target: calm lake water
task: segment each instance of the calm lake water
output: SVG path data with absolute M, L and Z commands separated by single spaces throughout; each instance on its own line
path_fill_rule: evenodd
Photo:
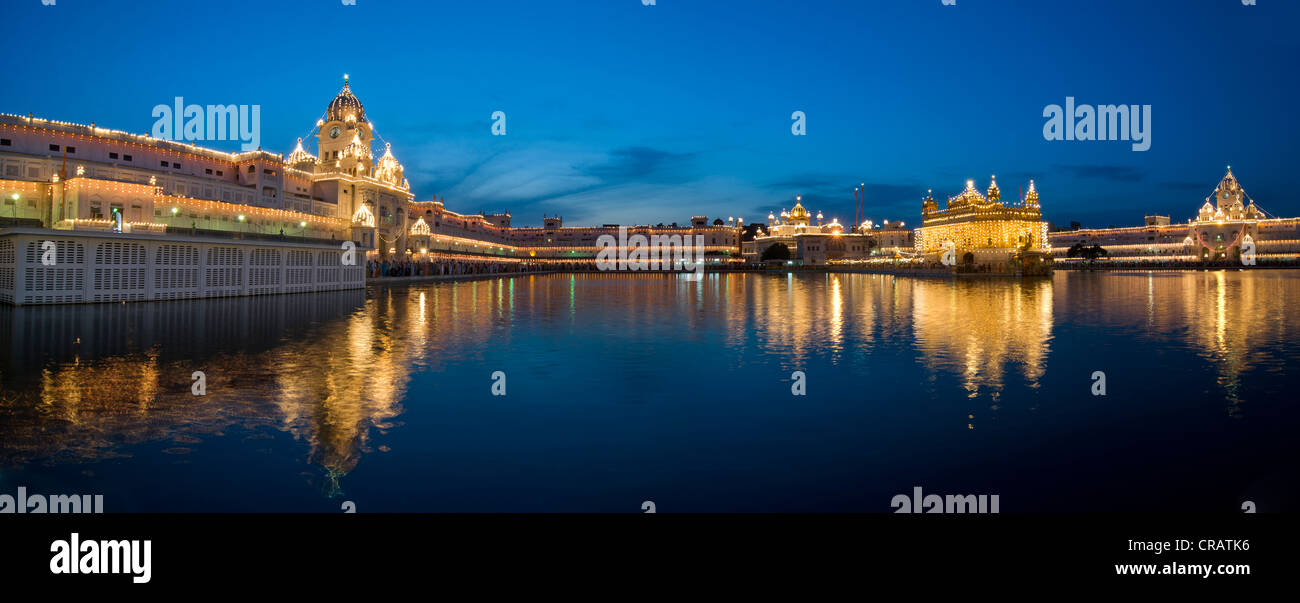
M 1047 280 L 936 279 L 854 274 L 707 275 L 701 283 L 663 275 L 559 275 L 373 288 L 358 292 L 137 304 L 0 308 L 0 493 L 103 494 L 106 511 L 337 511 L 349 500 L 359 511 L 641 511 L 642 501 L 654 501 L 658 511 L 891 511 L 890 498 L 920 485 L 927 494 L 999 494 L 1001 511 L 1237 511 L 1246 499 L 1265 512 L 1295 505 L 1300 335 L 1300 271 L 1059 273 Z M 192 372 L 206 373 L 207 396 L 191 395 Z M 793 371 L 805 372 L 806 396 L 791 395 Z M 507 396 L 492 396 L 493 372 L 504 371 Z M 1093 396 L 1093 371 L 1104 371 L 1106 396 Z

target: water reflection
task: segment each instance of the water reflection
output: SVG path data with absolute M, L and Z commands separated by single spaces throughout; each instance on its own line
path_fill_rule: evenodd
M 1300 314 L 1288 308 L 1300 294 L 1300 273 L 1291 270 L 1223 271 L 1202 272 L 1155 272 L 1106 274 L 1080 274 L 1070 279 L 1057 278 L 1058 289 L 1066 289 L 1072 320 L 1111 332 L 1124 332 L 1148 342 L 1163 343 L 1171 348 L 1185 348 L 1204 359 L 1217 378 L 1220 394 L 1231 404 L 1230 414 L 1239 414 L 1247 372 L 1254 368 L 1276 373 L 1285 371 L 1287 358 L 1275 348 L 1300 336 Z
M 1053 327 L 1053 285 L 1049 279 L 1016 279 L 960 278 L 955 280 L 914 279 L 909 281 L 909 294 L 914 300 L 913 311 L 916 345 L 925 365 L 932 371 L 948 371 L 960 376 L 960 385 L 968 397 L 974 398 L 985 392 L 995 396 L 1004 386 L 1004 372 L 1008 366 L 1018 367 L 1027 386 L 1035 389 L 1046 369 Z
M 1145 340 L 1150 349 L 1188 349 L 1216 374 L 1219 392 L 1238 414 L 1250 370 L 1283 371 L 1287 359 L 1280 346 L 1295 340 L 1297 315 L 1287 306 L 1300 290 L 1300 277 L 1289 271 L 1104 274 L 1058 273 L 1053 279 L 933 279 L 854 274 L 759 275 L 713 274 L 698 282 L 667 275 L 557 275 L 408 286 L 322 294 L 157 303 L 0 309 L 0 462 L 7 466 L 87 461 L 133 455 L 140 443 L 168 440 L 183 444 L 221 435 L 231 428 L 277 430 L 305 443 L 309 460 L 335 481 L 374 449 L 374 434 L 400 427 L 407 405 L 443 403 L 432 393 L 408 391 L 414 374 L 425 372 L 455 381 L 462 366 L 481 366 L 489 356 L 509 355 L 513 368 L 545 374 L 559 369 L 615 371 L 624 382 L 662 388 L 664 355 L 682 353 L 719 357 L 735 371 L 772 359 L 792 370 L 823 362 L 848 371 L 901 361 L 921 366 L 932 378 L 955 377 L 958 391 L 916 391 L 916 396 L 981 398 L 995 404 L 1006 388 L 1039 389 L 1053 357 L 1074 346 L 1074 357 L 1089 357 L 1087 337 L 1062 341 L 1063 328 L 1122 346 L 1127 337 Z M 596 356 L 573 342 L 587 336 L 650 344 L 615 346 Z M 206 372 L 207 396 L 191 396 L 191 373 Z M 480 371 L 483 391 L 495 366 Z M 1200 373 L 1201 367 L 1183 365 L 1182 373 Z
M 366 451 L 372 429 L 385 430 L 395 427 L 412 370 L 438 369 L 444 357 L 465 353 L 464 348 L 446 349 L 440 343 L 451 338 L 461 346 L 485 340 L 503 282 L 464 283 L 418 291 L 382 290 L 369 299 L 360 291 L 300 295 L 137 304 L 5 308 L 0 311 L 0 333 L 8 344 L 0 354 L 0 458 L 7 465 L 93 460 L 125 456 L 132 445 L 150 441 L 195 442 L 206 436 L 220 436 L 233 425 L 246 429 L 270 428 L 286 432 L 310 445 L 309 459 L 333 479 L 350 471 Z M 205 372 L 207 395 L 195 397 L 191 391 L 193 371 Z

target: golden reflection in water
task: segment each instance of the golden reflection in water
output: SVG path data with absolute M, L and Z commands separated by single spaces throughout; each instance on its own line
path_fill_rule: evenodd
M 1004 372 L 1008 366 L 1018 366 L 1028 387 L 1036 388 L 1046 369 L 1053 326 L 1053 283 L 1047 279 L 972 278 L 940 279 L 906 279 L 907 290 L 912 298 L 915 344 L 925 366 L 932 371 L 947 370 L 960 376 L 962 389 L 972 398 L 988 392 L 994 399 L 1004 386 Z
M 933 373 L 956 374 L 966 396 L 998 398 L 1010 369 L 1020 372 L 1027 387 L 1037 387 L 1044 374 L 1056 323 L 1189 346 L 1211 364 L 1229 398 L 1234 400 L 1244 372 L 1258 364 L 1279 371 L 1286 359 L 1260 350 L 1295 337 L 1299 313 L 1287 313 L 1287 302 L 1300 294 L 1300 272 L 1266 271 L 1094 274 L 1058 272 L 1052 279 L 931 279 L 862 274 L 759 275 L 715 273 L 696 283 L 677 276 L 635 274 L 541 276 L 375 289 L 368 300 L 361 292 L 142 304 L 0 309 L 0 449 L 0 464 L 107 459 L 140 442 L 174 440 L 176 454 L 205 436 L 221 436 L 229 427 L 285 432 L 309 446 L 308 459 L 334 477 L 351 471 L 371 448 L 372 433 L 396 426 L 413 372 L 443 373 L 452 362 L 476 362 L 491 346 L 512 346 L 518 329 L 559 338 L 585 333 L 613 337 L 637 334 L 706 346 L 739 368 L 758 355 L 775 355 L 797 369 L 816 353 L 837 365 L 849 354 L 909 354 Z M 625 368 L 628 380 L 662 378 L 654 363 L 636 362 Z M 532 340 L 531 363 L 559 362 L 551 342 Z M 191 372 L 206 371 L 207 396 L 191 396 Z
M 909 280 L 886 275 L 854 274 L 823 274 L 803 275 L 786 274 L 782 275 L 721 275 L 714 283 L 714 287 L 704 304 L 725 326 L 727 347 L 740 353 L 749 345 L 764 353 L 781 355 L 795 369 L 815 354 L 825 353 L 832 363 L 839 363 L 848 353 L 869 351 L 879 342 L 905 343 L 910 335 L 912 297 L 906 291 Z
M 1068 282 L 1069 294 L 1066 299 L 1077 314 L 1078 308 L 1091 307 L 1093 312 L 1076 317 L 1079 321 L 1096 324 L 1099 328 L 1130 330 L 1136 336 L 1155 343 L 1188 348 L 1204 359 L 1214 372 L 1222 395 L 1230 402 L 1229 414 L 1238 415 L 1244 374 L 1256 366 L 1265 370 L 1283 371 L 1287 359 L 1266 350 L 1300 336 L 1300 313 L 1288 310 L 1289 302 L 1300 298 L 1300 272 L 1289 270 L 1220 270 L 1192 272 L 1159 272 L 1077 275 Z M 1140 290 L 1146 302 L 1145 313 L 1129 302 Z M 1058 274 L 1058 286 L 1065 286 Z
M 0 352 L 0 465 L 95 460 L 123 455 L 126 445 L 170 440 L 179 445 L 167 450 L 181 456 L 204 436 L 222 436 L 232 425 L 251 430 L 269 428 L 288 433 L 310 446 L 309 461 L 322 467 L 332 479 L 351 471 L 366 451 L 371 430 L 393 428 L 413 369 L 436 368 L 468 347 L 481 347 L 490 335 L 493 314 L 479 309 L 500 305 L 504 292 L 500 281 L 445 284 L 416 291 L 379 289 L 369 301 L 359 292 L 123 305 L 6 308 L 0 326 L 10 345 Z M 193 371 L 205 372 L 206 396 L 194 396 L 191 392 Z M 31 351 L 50 350 L 44 361 Z

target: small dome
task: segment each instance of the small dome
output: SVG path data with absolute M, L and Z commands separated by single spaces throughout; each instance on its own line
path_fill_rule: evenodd
M 290 165 L 298 165 L 306 163 L 316 163 L 316 157 L 304 149 L 301 138 L 298 138 L 296 147 L 287 157 L 285 161 Z
M 362 225 L 360 226 L 374 228 L 376 222 L 373 214 L 364 203 L 362 204 L 352 217 L 353 224 Z
M 923 213 L 937 210 L 937 203 L 932 196 L 932 189 L 927 191 L 927 196 L 923 199 L 922 206 Z
M 952 208 L 961 207 L 969 205 L 984 205 L 989 201 L 975 188 L 973 180 L 967 180 L 965 189 L 956 197 L 950 199 L 948 203 L 948 208 Z
M 1025 200 L 1026 204 L 1037 205 L 1039 202 L 1039 196 L 1036 190 L 1034 181 L 1032 179 L 1029 181 L 1029 185 Z
M 797 197 L 796 205 L 794 207 L 790 212 L 789 216 L 792 221 L 798 220 L 807 221 L 809 218 L 809 212 L 801 205 L 801 197 Z
M 331 102 L 327 108 L 326 121 L 365 121 L 364 106 L 351 91 L 350 86 L 345 76 L 345 84 L 342 90 Z
M 1226 173 L 1216 188 L 1216 193 L 1234 193 L 1240 190 L 1240 185 L 1231 170 L 1231 166 L 1228 166 Z
M 355 157 L 359 159 L 368 159 L 372 158 L 372 153 L 370 147 L 362 141 L 359 134 L 354 134 L 352 141 L 344 148 L 342 155 L 345 157 Z
M 375 174 L 376 179 L 387 182 L 396 186 L 402 186 L 404 179 L 402 166 L 391 152 L 391 144 L 385 142 L 385 154 L 379 159 Z

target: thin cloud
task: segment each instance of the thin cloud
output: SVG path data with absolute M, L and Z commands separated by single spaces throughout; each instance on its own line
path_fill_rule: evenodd
M 610 152 L 608 160 L 600 164 L 588 167 L 584 171 L 589 175 L 597 177 L 608 184 L 615 185 L 633 181 L 648 182 L 679 182 L 689 180 L 689 162 L 694 157 L 694 153 L 678 153 L 642 146 L 618 148 Z

